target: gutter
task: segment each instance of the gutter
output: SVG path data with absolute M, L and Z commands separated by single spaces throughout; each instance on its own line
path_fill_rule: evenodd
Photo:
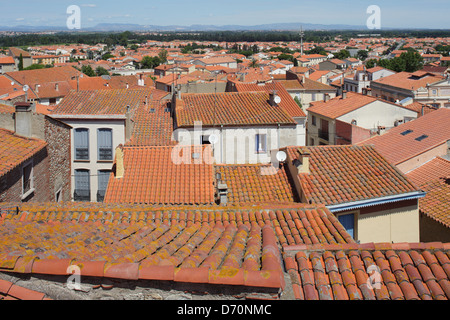
M 350 202 L 339 204 L 327 206 L 327 207 L 332 213 L 337 212 L 355 209 L 372 206 L 402 201 L 406 200 L 417 199 L 422 198 L 426 196 L 426 192 L 422 191 L 415 191 L 413 192 L 405 193 L 403 194 L 365 200 Z

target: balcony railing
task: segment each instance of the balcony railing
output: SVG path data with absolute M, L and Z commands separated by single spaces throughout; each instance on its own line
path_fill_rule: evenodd
M 89 148 L 76 148 L 75 151 L 75 159 L 78 160 L 89 160 Z
M 91 199 L 90 194 L 90 190 L 79 189 L 75 189 L 74 194 L 74 201 L 90 201 Z
M 99 152 L 98 159 L 101 160 L 113 160 L 113 153 L 112 148 L 99 148 Z

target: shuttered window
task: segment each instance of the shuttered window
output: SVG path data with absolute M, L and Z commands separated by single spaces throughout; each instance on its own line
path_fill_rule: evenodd
M 111 171 L 107 170 L 99 170 L 98 173 L 98 184 L 97 201 L 102 203 L 106 192 Z
M 103 129 L 98 129 L 98 142 L 97 140 L 98 148 L 98 160 L 113 160 L 112 138 L 112 129 L 102 128 Z
M 85 169 L 79 169 L 75 170 L 75 183 L 74 200 L 77 201 L 90 201 L 90 171 Z
M 75 160 L 89 160 L 89 130 L 85 128 L 78 128 L 74 130 L 74 144 L 75 150 L 74 154 L 75 156 Z

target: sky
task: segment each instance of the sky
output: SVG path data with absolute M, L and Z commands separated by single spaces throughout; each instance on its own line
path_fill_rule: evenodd
M 169 1 L 159 0 L 120 0 L 21 0 L 20 2 L 8 0 L 0 0 L 2 17 L 0 25 L 5 26 L 29 25 L 36 26 L 65 26 L 68 18 L 67 8 L 72 5 L 79 6 L 81 13 L 81 28 L 94 26 L 100 23 L 128 23 L 146 25 L 178 25 L 189 26 L 194 24 L 209 25 L 226 25 L 230 24 L 251 25 L 274 23 L 299 23 L 365 25 L 370 16 L 367 12 L 367 8 L 371 5 L 376 5 L 380 8 L 381 18 L 381 28 L 423 28 L 450 29 L 450 20 L 447 16 L 450 12 L 450 0 L 442 0 L 418 1 L 414 0 L 331 0 L 312 1 L 294 0 L 190 0 L 173 0 Z

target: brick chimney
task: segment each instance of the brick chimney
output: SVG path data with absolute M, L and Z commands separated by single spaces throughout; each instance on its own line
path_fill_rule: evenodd
M 31 103 L 25 102 L 16 102 L 15 105 L 15 133 L 22 136 L 27 137 L 32 137 L 32 112 L 34 107 Z

